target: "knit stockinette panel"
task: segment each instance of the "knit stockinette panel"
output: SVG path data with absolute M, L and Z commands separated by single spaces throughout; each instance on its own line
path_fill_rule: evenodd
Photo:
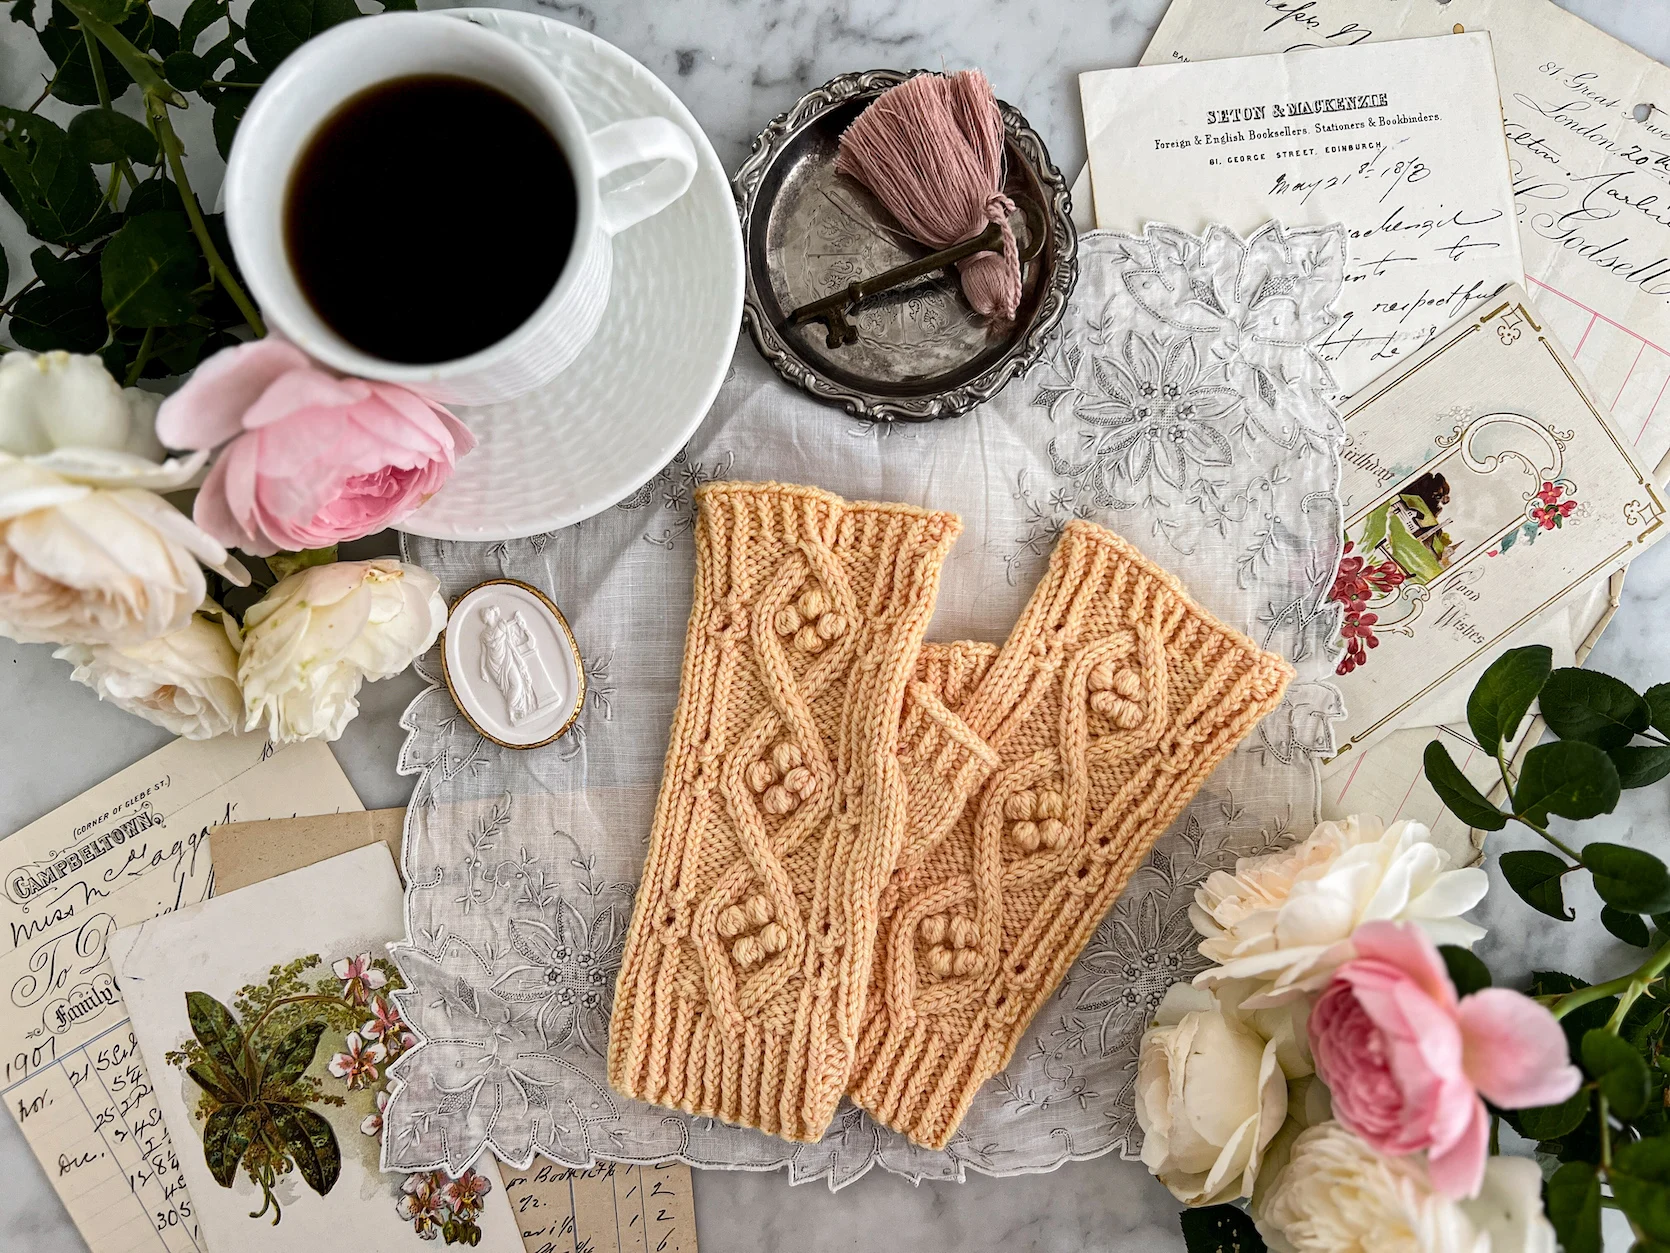
M 609 1084 L 624 1095 L 806 1141 L 821 1138 L 843 1094 L 861 1021 L 878 924 L 877 904 L 906 833 L 904 773 L 896 756 L 905 695 L 935 600 L 941 563 L 960 529 L 957 517 L 904 505 L 852 503 L 813 488 L 722 482 L 697 492 L 695 589 L 676 710 L 650 844 L 617 985 L 608 1049 Z
M 946 1146 L 981 1085 L 1005 1066 L 1038 1007 L 1049 997 L 1151 846 L 1226 754 L 1278 704 L 1294 669 L 1196 606 L 1179 582 L 1108 530 L 1077 520 L 1068 525 L 1015 630 L 957 711 L 968 730 L 995 749 L 1000 764 L 942 842 L 916 846 L 902 859 L 889 887 L 867 1021 L 848 1091 L 878 1121 L 930 1149 Z M 937 812 L 945 807 L 938 788 L 910 800 Z

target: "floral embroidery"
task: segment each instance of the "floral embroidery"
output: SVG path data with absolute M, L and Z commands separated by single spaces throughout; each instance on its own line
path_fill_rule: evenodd
M 573 1043 L 595 1056 L 603 1055 L 613 1003 L 614 976 L 620 961 L 625 935 L 625 920 L 613 905 L 599 912 L 589 923 L 571 903 L 559 899 L 549 922 L 513 918 L 510 924 L 513 948 L 525 961 L 506 970 L 492 987 L 509 1001 L 537 1003 L 536 1023 L 547 1048 Z

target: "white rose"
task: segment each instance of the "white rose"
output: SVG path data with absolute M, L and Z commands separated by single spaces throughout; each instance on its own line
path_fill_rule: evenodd
M 1335 968 L 1350 956 L 1349 937 L 1364 921 L 1416 921 L 1435 943 L 1471 946 L 1485 931 L 1458 917 L 1484 897 L 1489 881 L 1483 868 L 1449 869 L 1449 855 L 1432 843 L 1429 830 L 1420 824 L 1404 821 L 1387 828 L 1375 817 L 1354 817 L 1321 824 L 1303 841 L 1278 853 L 1238 859 L 1234 874 L 1216 870 L 1197 891 L 1189 917 L 1204 938 L 1198 950 L 1216 965 L 1195 980 L 1208 988 L 1230 980 L 1256 980 L 1263 987 L 1242 1002 L 1247 1010 L 1276 1005 L 1324 986 Z
M 338 563 L 305 569 L 280 581 L 245 616 L 238 676 L 247 711 L 246 729 L 266 723 L 268 735 L 280 743 L 312 738 L 337 739 L 358 710 L 356 696 L 363 679 L 374 681 L 400 673 L 432 644 L 444 626 L 447 612 L 436 578 L 420 568 L 389 559 Z
M 182 629 L 150 641 L 129 646 L 73 644 L 59 649 L 53 655 L 74 664 L 73 679 L 94 689 L 103 699 L 187 739 L 205 739 L 242 730 L 244 708 L 237 680 L 238 653 L 221 621 L 221 610 L 212 601 Z
M 1457 1203 L 1430 1187 L 1423 1155 L 1383 1158 L 1338 1122 L 1327 1122 L 1304 1131 L 1294 1142 L 1290 1160 L 1273 1184 L 1253 1198 L 1252 1213 L 1261 1235 L 1274 1253 L 1555 1253 L 1556 1237 L 1541 1208 L 1541 1175 L 1535 1163 L 1524 1158 L 1490 1157 L 1479 1197 Z
M 0 358 L 0 450 L 22 458 L 36 456 L 64 448 L 84 448 L 123 452 L 151 461 L 160 461 L 163 453 L 155 433 L 155 417 L 162 397 L 134 388 L 121 388 L 99 358 L 58 351 L 40 354 L 14 350 Z
M 25 642 L 133 645 L 185 628 L 207 594 L 200 562 L 243 584 L 249 580 L 242 566 L 186 516 L 154 493 L 187 485 L 201 467 L 203 456 L 158 464 L 122 451 L 79 448 L 58 450 L 24 459 L 0 451 L 0 633 Z
M 1209 1205 L 1252 1194 L 1263 1152 L 1284 1122 L 1288 1097 L 1275 1042 L 1267 1043 L 1237 1018 L 1227 1014 L 1211 995 L 1184 983 L 1169 989 L 1141 1046 L 1134 1109 L 1145 1136 L 1140 1159 L 1183 1204 L 1194 1206 Z

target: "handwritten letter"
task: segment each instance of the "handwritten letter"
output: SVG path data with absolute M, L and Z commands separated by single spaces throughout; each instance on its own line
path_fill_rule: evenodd
M 94 1253 L 179 1253 L 204 1247 L 175 1152 L 105 953 L 111 932 L 202 901 L 209 893 L 212 875 L 207 829 L 220 822 L 362 807 L 328 748 L 318 741 L 277 750 L 260 737 L 226 737 L 206 742 L 176 741 L 0 843 L 0 1093 Z

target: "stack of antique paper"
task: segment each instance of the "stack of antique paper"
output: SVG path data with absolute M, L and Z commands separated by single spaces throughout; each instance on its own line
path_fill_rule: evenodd
M 1273 7 L 1258 0 L 1174 0 L 1138 68 L 1087 73 L 1081 80 L 1090 162 L 1076 189 L 1081 225 L 1129 230 L 1152 218 L 1192 229 L 1208 221 L 1343 222 L 1351 239 L 1343 318 L 1326 345 L 1348 438 L 1340 478 L 1348 550 L 1333 591 L 1344 647 L 1336 680 L 1346 709 L 1324 777 L 1325 812 L 1367 811 L 1428 821 L 1457 843 L 1467 836 L 1423 781 L 1419 753 L 1434 734 L 1453 739 L 1454 756 L 1483 788 L 1500 782 L 1496 760 L 1473 753 L 1462 719 L 1464 696 L 1487 661 L 1508 646 L 1545 641 L 1562 665 L 1581 661 L 1611 615 L 1624 564 L 1662 534 L 1662 483 L 1670 458 L 1670 217 L 1661 210 L 1670 127 L 1649 103 L 1670 94 L 1670 72 L 1544 0 L 1420 0 L 1394 8 L 1353 0 Z

